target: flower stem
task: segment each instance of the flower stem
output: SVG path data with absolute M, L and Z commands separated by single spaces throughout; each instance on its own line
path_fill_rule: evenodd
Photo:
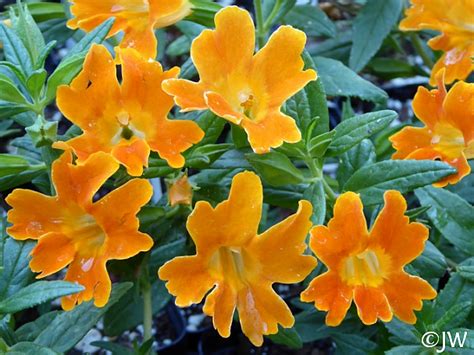
M 144 317 L 143 321 L 144 331 L 144 337 L 143 341 L 145 342 L 151 338 L 152 334 L 152 318 L 153 314 L 152 307 L 152 298 L 151 287 L 149 283 L 146 285 L 144 285 L 142 290 L 143 294 L 143 309 Z
M 426 66 L 430 69 L 432 68 L 434 64 L 432 60 L 429 55 L 424 48 L 420 38 L 417 33 L 413 32 L 412 31 L 409 35 L 409 36 L 416 51 L 419 54 L 423 61 Z
M 282 4 L 282 0 L 276 0 L 275 4 L 271 12 L 266 20 L 265 19 L 264 25 L 264 29 L 265 33 L 269 30 L 273 23 L 274 18 L 275 18 L 278 13 L 280 9 Z
M 262 5 L 262 0 L 254 0 L 254 5 L 256 18 L 257 28 L 257 41 L 259 49 L 263 47 L 265 40 L 265 32 L 263 16 Z
M 324 178 L 321 179 L 322 181 L 325 193 L 327 194 L 330 200 L 334 201 L 337 199 L 337 195 L 336 194 L 329 185 Z

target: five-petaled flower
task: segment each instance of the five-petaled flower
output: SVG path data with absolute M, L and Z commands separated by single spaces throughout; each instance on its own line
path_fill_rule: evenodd
M 140 176 L 143 171 L 143 166 L 147 166 L 150 150 L 156 151 L 174 168 L 183 167 L 184 159 L 181 153 L 202 139 L 204 133 L 195 122 L 184 120 L 170 120 L 166 117 L 173 106 L 173 99 L 161 89 L 161 81 L 178 76 L 179 68 L 164 71 L 158 62 L 144 59 L 134 49 L 124 49 L 117 51 L 121 59 L 122 79 L 121 86 L 117 80 L 116 67 L 112 57 L 103 45 L 93 45 L 86 58 L 83 70 L 73 81 L 70 86 L 59 86 L 57 93 L 57 104 L 62 113 L 71 121 L 83 130 L 83 134 L 66 142 L 55 142 L 54 147 L 64 149 L 72 148 L 80 162 L 97 151 L 103 151 L 109 153 L 127 168 L 129 175 Z
M 114 17 L 115 19 L 114 25 L 108 35 L 109 37 L 116 34 L 120 31 L 124 31 L 124 35 L 120 45 L 121 48 L 133 48 L 140 52 L 146 59 L 150 58 L 155 60 L 157 53 L 157 42 L 154 29 L 165 27 L 173 24 L 179 21 L 191 13 L 191 4 L 189 0 L 74 0 L 69 0 L 72 3 L 71 10 L 73 17 L 67 24 L 70 28 L 75 29 L 79 28 L 86 31 L 90 31 L 109 18 Z
M 311 225 L 310 219 L 312 208 L 308 201 L 302 200 L 296 213 L 259 235 L 258 228 L 261 216 L 263 199 L 261 182 L 258 176 L 251 172 L 243 172 L 234 177 L 231 187 L 229 199 L 219 204 L 214 209 L 208 202 L 199 201 L 187 222 L 187 228 L 196 245 L 196 255 L 178 257 L 166 263 L 159 271 L 159 277 L 167 282 L 166 286 L 171 294 L 176 295 L 176 304 L 182 307 L 201 302 L 208 292 L 204 306 L 204 312 L 213 318 L 214 325 L 222 337 L 229 337 L 234 310 L 237 308 L 243 333 L 257 346 L 262 344 L 264 334 L 275 334 L 278 330 L 278 323 L 285 327 L 292 327 L 294 320 L 291 311 L 286 304 L 272 288 L 273 282 L 286 283 L 301 282 L 317 264 L 313 256 L 303 255 L 306 248 L 305 239 Z
M 435 85 L 436 81 L 435 77 L 440 69 L 445 68 L 446 72 L 446 82 L 450 83 L 457 79 L 465 80 L 474 69 L 474 64 L 472 60 L 474 53 L 474 1 L 470 0 L 411 0 L 412 6 L 406 10 L 406 17 L 400 22 L 400 29 L 406 31 L 428 29 L 439 31 L 441 34 L 427 42 L 431 48 L 435 50 L 440 50 L 445 52 L 432 69 L 431 84 Z
M 437 74 L 438 88 L 430 91 L 423 87 L 419 87 L 412 104 L 416 116 L 424 123 L 426 127 L 406 127 L 389 138 L 397 152 L 393 154 L 393 159 L 439 159 L 451 165 L 457 169 L 457 173 L 440 180 L 433 186 L 442 187 L 449 183 L 454 184 L 461 180 L 464 176 L 468 175 L 471 169 L 466 159 L 474 159 L 474 83 L 457 82 L 447 93 L 443 81 L 443 70 Z
M 30 268 L 35 272 L 40 272 L 38 278 L 46 277 L 68 266 L 65 280 L 83 285 L 86 289 L 79 293 L 62 298 L 62 308 L 69 311 L 77 304 L 94 298 L 94 304 L 99 307 L 105 306 L 109 298 L 111 289 L 111 281 L 106 269 L 106 261 L 114 259 L 127 259 L 152 247 L 153 241 L 149 236 L 138 231 L 139 222 L 136 215 L 140 208 L 152 197 L 152 187 L 148 181 L 141 179 L 134 179 L 93 203 L 93 197 L 104 183 L 119 167 L 118 163 L 106 153 L 100 152 L 90 156 L 82 165 L 72 165 L 72 152 L 67 151 L 52 165 L 52 179 L 57 195 L 49 196 L 30 190 L 16 189 L 5 199 L 12 208 L 8 213 L 8 221 L 13 225 L 6 230 L 10 236 L 18 240 L 34 239 L 39 241 L 31 254 Z
M 385 204 L 369 233 L 368 231 L 361 200 L 358 195 L 352 192 L 346 192 L 338 198 L 334 207 L 334 217 L 329 221 L 328 226 L 315 226 L 311 232 L 310 247 L 319 259 L 328 267 L 328 271 L 312 280 L 308 287 L 301 295 L 301 299 L 306 302 L 314 302 L 317 309 L 327 311 L 326 324 L 330 326 L 337 326 L 342 322 L 353 300 L 357 307 L 358 314 L 363 323 L 367 325 L 374 324 L 378 318 L 386 322 L 391 321 L 393 314 L 406 323 L 416 323 L 416 317 L 413 311 L 422 309 L 422 299 L 433 299 L 437 292 L 423 279 L 407 274 L 403 267 L 421 254 L 428 236 L 428 229 L 420 223 L 410 223 L 409 218 L 404 215 L 406 208 L 406 201 L 398 191 L 386 191 L 384 196 Z
M 289 26 L 282 26 L 273 33 L 268 42 L 255 56 L 255 28 L 249 13 L 232 5 L 221 10 L 215 16 L 216 30 L 205 30 L 192 42 L 191 55 L 201 80 L 197 83 L 182 79 L 170 79 L 163 82 L 163 89 L 175 97 L 176 104 L 186 111 L 210 109 L 217 115 L 235 124 L 242 126 L 247 133 L 250 144 L 256 153 L 265 153 L 285 142 L 294 143 L 300 141 L 301 134 L 294 120 L 281 112 L 281 106 L 289 98 L 317 76 L 315 71 L 310 69 L 303 71 L 304 63 L 301 57 L 306 41 L 306 34 Z

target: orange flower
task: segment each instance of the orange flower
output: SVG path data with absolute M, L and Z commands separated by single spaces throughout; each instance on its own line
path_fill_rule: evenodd
M 214 208 L 207 202 L 199 201 L 187 222 L 187 228 L 196 245 L 196 255 L 178 257 L 166 263 L 159 271 L 159 277 L 167 282 L 166 286 L 171 294 L 176 295 L 176 304 L 182 308 L 201 301 L 212 288 L 206 299 L 203 312 L 213 317 L 214 326 L 222 337 L 229 337 L 234 312 L 237 307 L 243 332 L 254 345 L 260 346 L 263 341 L 262 334 L 275 334 L 278 330 L 278 323 L 285 327 L 291 327 L 294 322 L 290 309 L 271 287 L 274 282 L 293 283 L 302 281 L 316 265 L 314 257 L 302 255 L 306 248 L 305 238 L 311 226 L 310 217 L 312 210 L 311 204 L 307 201 L 300 201 L 298 211 L 294 214 L 261 234 L 257 234 L 261 216 L 263 195 L 261 182 L 258 176 L 251 172 L 243 172 L 234 177 L 230 192 L 229 199 L 219 204 Z
M 153 30 L 174 24 L 179 21 L 191 13 L 191 6 L 190 1 L 186 0 L 96 0 L 69 0 L 72 4 L 70 10 L 74 17 L 66 23 L 70 28 L 75 29 L 79 28 L 85 31 L 90 31 L 109 18 L 114 17 L 115 21 L 113 26 L 108 36 L 110 37 L 121 31 L 125 32 L 120 47 L 125 48 L 133 48 L 139 51 L 146 59 L 150 58 L 155 60 L 157 53 L 157 41 Z
M 426 127 L 406 127 L 389 138 L 397 152 L 391 158 L 398 159 L 440 159 L 456 168 L 458 172 L 443 179 L 434 184 L 434 186 L 441 187 L 459 182 L 464 176 L 468 175 L 471 169 L 466 159 L 474 158 L 474 83 L 457 82 L 447 93 L 443 81 L 443 70 L 438 75 L 438 89 L 429 91 L 423 87 L 419 87 L 413 101 L 413 109 L 417 117 L 424 123 Z
M 200 76 L 200 81 L 197 83 L 181 79 L 170 79 L 163 82 L 163 89 L 170 94 L 175 96 L 175 102 L 185 111 L 210 109 L 217 115 L 243 127 L 248 135 L 249 141 L 254 151 L 258 153 L 268 152 L 270 148 L 279 146 L 284 142 L 296 143 L 302 138 L 294 119 L 280 112 L 282 104 L 310 81 L 316 79 L 316 72 L 312 70 L 302 71 L 304 65 L 301 55 L 307 38 L 304 33 L 289 26 L 281 26 L 270 38 L 266 45 L 254 56 L 255 42 L 255 29 L 249 13 L 234 6 L 221 9 L 215 16 L 216 30 L 204 30 L 192 43 L 191 56 Z
M 329 221 L 328 226 L 317 226 L 312 229 L 310 247 L 319 259 L 328 267 L 328 271 L 312 280 L 308 287 L 301 295 L 301 301 L 314 302 L 317 309 L 327 311 L 326 324 L 334 327 L 341 323 L 354 299 L 360 319 L 367 325 L 374 324 L 378 318 L 386 322 L 390 321 L 394 313 L 400 320 L 409 323 L 416 323 L 416 317 L 413 311 L 422 309 L 422 299 L 433 299 L 437 292 L 423 279 L 405 273 L 404 266 L 421 254 L 428 236 L 428 229 L 420 223 L 409 223 L 409 218 L 404 215 L 407 206 L 403 196 L 397 191 L 387 191 L 384 196 L 385 204 L 370 232 L 368 232 L 362 204 L 358 195 L 352 192 L 344 193 L 338 198 L 334 207 L 334 217 Z
M 169 185 L 168 195 L 169 201 L 171 206 L 180 205 L 178 204 L 187 205 L 191 205 L 192 201 L 193 190 L 191 184 L 189 183 L 187 175 L 183 175 Z
M 62 298 L 62 308 L 70 311 L 76 304 L 94 299 L 94 303 L 98 308 L 104 306 L 110 297 L 111 282 L 106 269 L 106 261 L 116 259 L 127 259 L 152 247 L 153 241 L 149 236 L 138 231 L 139 221 L 135 216 L 142 206 L 151 198 L 152 190 L 150 183 L 142 179 L 133 179 L 94 203 L 93 197 L 106 180 L 118 170 L 118 164 L 109 155 L 100 152 L 93 155 L 82 165 L 72 165 L 72 153 L 68 151 L 52 164 L 52 181 L 57 192 L 57 196 L 47 196 L 31 190 L 16 189 L 5 199 L 12 208 L 8 213 L 8 221 L 13 225 L 6 230 L 10 236 L 18 240 L 33 239 L 39 241 L 31 254 L 30 269 L 35 272 L 41 272 L 36 278 L 42 278 L 55 273 L 69 266 L 64 280 L 84 285 L 85 291 Z
M 474 2 L 471 0 L 411 0 L 412 6 L 406 10 L 406 18 L 401 21 L 400 25 L 400 29 L 406 31 L 428 29 L 439 31 L 441 34 L 427 42 L 431 48 L 435 50 L 440 50 L 445 52 L 432 69 L 431 85 L 436 85 L 435 75 L 444 67 L 446 71 L 446 82 L 450 83 L 457 79 L 465 80 L 474 69 L 474 64 L 471 59 L 474 55 Z
M 63 149 L 72 148 L 81 163 L 97 150 L 109 153 L 125 166 L 130 175 L 139 176 L 143 171 L 143 166 L 147 166 L 150 150 L 156 151 L 174 168 L 183 167 L 184 159 L 181 153 L 202 139 L 204 134 L 197 124 L 191 121 L 170 120 L 166 117 L 173 105 L 173 99 L 162 90 L 160 84 L 165 79 L 178 76 L 179 68 L 164 71 L 158 62 L 145 60 L 134 49 L 124 49 L 119 51 L 122 65 L 122 85 L 117 81 L 116 67 L 110 54 L 104 46 L 94 44 L 86 58 L 83 70 L 73 81 L 70 86 L 62 86 L 57 89 L 57 105 L 64 115 L 83 130 L 83 134 L 66 142 L 56 142 L 53 147 Z

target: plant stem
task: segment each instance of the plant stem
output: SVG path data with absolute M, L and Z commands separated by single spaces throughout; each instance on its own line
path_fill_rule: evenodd
M 329 185 L 323 177 L 321 179 L 323 184 L 324 190 L 325 192 L 332 201 L 334 201 L 337 199 L 337 195 L 336 194 Z
M 144 331 L 144 342 L 150 339 L 152 335 L 152 318 L 153 314 L 152 305 L 152 298 L 151 287 L 149 283 L 145 284 L 142 289 L 143 295 L 143 309 L 144 317 L 143 321 Z
M 265 19 L 264 26 L 264 31 L 265 33 L 269 30 L 272 25 L 274 19 L 278 13 L 280 9 L 282 4 L 282 0 L 276 0 L 275 4 L 271 12 L 266 20 Z
M 324 190 L 326 194 L 330 200 L 335 201 L 337 197 L 336 193 L 335 193 L 329 185 L 324 178 L 323 174 L 322 169 L 318 168 L 314 161 L 315 160 L 310 157 L 304 160 L 306 164 L 310 170 L 313 179 L 320 179 L 322 182 Z
M 417 33 L 413 32 L 412 31 L 409 35 L 409 36 L 416 51 L 419 54 L 423 61 L 426 66 L 430 69 L 432 68 L 434 64 L 432 60 L 429 55 L 424 48 L 421 40 Z
M 256 18 L 257 26 L 257 41 L 259 49 L 263 47 L 265 40 L 265 32 L 263 16 L 262 5 L 262 1 L 260 0 L 254 0 L 254 5 Z

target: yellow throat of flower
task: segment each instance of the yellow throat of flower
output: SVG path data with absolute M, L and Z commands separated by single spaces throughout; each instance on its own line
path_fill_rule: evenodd
M 382 284 L 388 273 L 390 260 L 388 256 L 381 250 L 367 249 L 358 254 L 349 256 L 342 261 L 341 270 L 341 277 L 343 281 L 352 286 L 358 286 L 362 285 L 370 287 L 376 287 Z

